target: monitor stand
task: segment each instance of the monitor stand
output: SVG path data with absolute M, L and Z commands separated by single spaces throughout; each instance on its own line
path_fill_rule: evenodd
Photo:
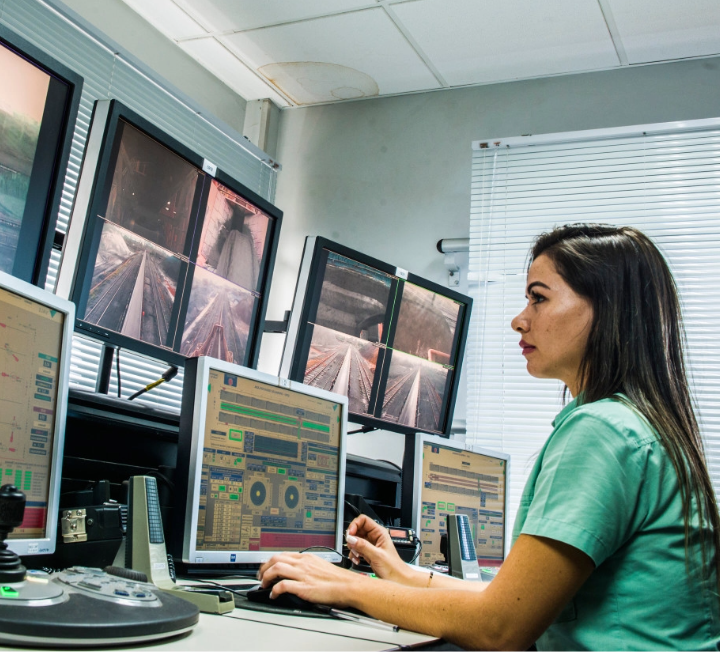
M 12 485 L 4 485 L 0 490 L 0 644 L 42 647 L 94 647 L 117 646 L 168 638 L 188 632 L 198 622 L 199 614 L 196 606 L 159 590 L 153 585 L 136 580 L 111 575 L 98 569 L 77 567 L 50 575 L 39 571 L 27 571 L 16 554 L 7 548 L 6 540 L 9 532 L 22 523 L 26 496 Z

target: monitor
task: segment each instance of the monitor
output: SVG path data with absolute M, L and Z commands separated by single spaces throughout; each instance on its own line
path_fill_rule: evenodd
M 83 169 L 73 221 L 86 222 L 78 259 L 66 258 L 61 265 L 59 291 L 68 291 L 78 307 L 76 329 L 82 334 L 181 366 L 187 357 L 210 356 L 240 365 L 256 366 L 282 213 L 238 182 L 207 165 L 206 161 L 116 101 L 99 101 L 96 106 Z
M 64 178 L 69 159 L 73 134 L 83 83 L 82 78 L 4 26 L 0 25 L 0 153 L 0 270 L 42 287 L 45 282 L 61 199 Z
M 415 464 L 415 494 L 413 500 L 413 513 L 417 533 L 421 542 L 421 549 L 417 564 L 427 566 L 443 559 L 440 547 L 441 536 L 447 533 L 447 517 L 449 513 L 468 515 L 479 566 L 500 566 L 504 560 L 507 540 L 507 487 L 509 464 L 509 455 L 474 446 L 467 446 L 461 442 L 424 436 L 416 441 Z
M 178 479 L 185 488 L 178 490 L 175 520 L 175 553 L 181 548 L 183 562 L 195 565 L 258 564 L 270 558 L 274 553 L 318 548 L 317 555 L 337 563 L 342 546 L 347 398 L 206 356 L 187 360 L 184 383 L 178 457 Z
M 350 400 L 350 420 L 358 423 L 403 433 L 421 432 L 447 436 L 450 430 L 473 299 L 396 267 L 323 238 L 307 237 L 281 367 L 281 375 L 309 385 L 347 395 Z
M 65 425 L 74 305 L 32 285 L 0 272 L 0 462 L 3 484 L 13 484 L 27 496 L 23 523 L 9 534 L 8 543 L 11 549 L 22 556 L 53 553 L 55 549 Z

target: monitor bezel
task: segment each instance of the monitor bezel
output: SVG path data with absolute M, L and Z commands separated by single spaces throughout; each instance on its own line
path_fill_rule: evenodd
M 472 307 L 472 298 L 365 254 L 323 237 L 308 236 L 305 241 L 280 368 L 280 375 L 302 383 L 307 362 L 302 362 L 300 357 L 311 337 L 307 322 L 312 312 L 316 310 L 321 288 L 319 277 L 324 263 L 322 256 L 323 250 L 328 250 L 371 267 L 396 279 L 398 284 L 410 283 L 455 301 L 464 306 L 458 318 L 453 348 L 456 364 L 443 410 L 443 423 L 442 430 L 431 432 L 427 430 L 395 423 L 376 416 L 349 413 L 350 422 L 402 434 L 427 433 L 445 438 L 449 437 L 460 383 L 465 347 L 469 332 Z M 375 378 L 371 400 L 384 393 L 392 357 L 383 357 L 378 366 L 382 370 Z M 397 321 L 393 321 L 388 332 L 384 353 L 391 352 Z
M 83 77 L 26 40 L 6 26 L 0 23 L 0 43 L 66 87 L 64 98 L 47 98 L 36 152 L 30 178 L 30 186 L 19 233 L 17 253 L 22 251 L 23 257 L 16 257 L 11 275 L 40 287 L 44 286 L 55 236 L 57 219 L 62 199 L 64 181 L 69 161 L 84 81 Z M 49 123 L 46 114 L 49 108 L 54 119 Z
M 512 529 L 507 523 L 508 513 L 510 470 L 511 458 L 509 454 L 497 451 L 476 445 L 468 445 L 463 441 L 435 437 L 428 435 L 422 435 L 422 439 L 417 439 L 415 444 L 414 463 L 415 482 L 412 503 L 413 528 L 422 542 L 421 525 L 423 481 L 422 477 L 423 449 L 425 444 L 430 444 L 446 448 L 456 449 L 474 454 L 500 459 L 506 461 L 505 470 L 504 515 L 503 546 L 503 561 L 507 556 Z
M 217 370 L 255 381 L 337 403 L 342 407 L 342 425 L 338 455 L 339 460 L 338 475 L 338 498 L 335 549 L 341 553 L 343 537 L 344 501 L 348 412 L 348 401 L 346 397 L 275 376 L 206 356 L 198 357 L 194 386 L 195 392 L 192 408 L 185 407 L 187 400 L 183 397 L 182 414 L 192 411 L 192 434 L 190 446 L 189 470 L 183 531 L 182 559 L 184 563 L 202 565 L 233 564 L 260 564 L 270 559 L 273 555 L 288 551 L 199 551 L 196 547 L 200 488 L 205 422 L 207 414 L 207 389 L 210 369 Z M 335 564 L 341 562 L 341 556 L 331 551 L 312 551 L 316 555 Z
M 210 185 L 215 180 L 257 207 L 271 218 L 271 234 L 267 241 L 268 252 L 258 281 L 259 301 L 255 307 L 248 337 L 243 366 L 256 367 L 258 359 L 283 215 L 283 212 L 222 170 L 216 170 L 212 176 L 205 169 L 205 159 L 117 100 L 96 101 L 88 141 L 88 147 L 78 187 L 78 199 L 82 195 L 82 203 L 76 204 L 77 212 L 73 212 L 73 222 L 82 222 L 82 238 L 78 242 L 79 254 L 74 261 L 70 258 L 61 264 L 58 291 L 65 293 L 76 303 L 78 316 L 84 316 L 103 224 L 98 212 L 105 204 L 112 180 L 111 169 L 115 162 L 115 146 L 120 120 L 139 130 L 197 169 L 199 174 L 194 196 L 189 229 L 183 250 L 180 254 L 182 284 L 178 285 L 170 321 L 170 328 L 177 329 L 172 346 L 151 344 L 77 318 L 75 328 L 78 333 L 114 346 L 130 350 L 150 358 L 183 367 L 188 357 L 174 348 L 181 342 L 191 289 L 192 276 L 185 274 L 191 258 L 192 227 L 193 221 L 201 233 L 204 224 Z
M 46 555 L 54 553 L 56 545 L 61 484 L 70 365 L 75 308 L 74 304 L 28 282 L 20 280 L 4 272 L 0 272 L 0 287 L 6 290 L 62 313 L 65 317 L 61 342 L 60 365 L 58 371 L 58 386 L 56 400 L 53 451 L 50 464 L 50 475 L 48 495 L 46 534 L 44 538 L 14 538 L 10 536 L 7 540 L 9 548 L 20 556 Z

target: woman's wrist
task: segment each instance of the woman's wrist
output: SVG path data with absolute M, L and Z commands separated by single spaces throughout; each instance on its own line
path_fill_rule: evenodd
M 396 582 L 412 587 L 426 587 L 428 576 L 427 572 L 420 571 L 412 568 L 409 564 L 403 563 L 403 566 L 399 572 L 399 576 Z

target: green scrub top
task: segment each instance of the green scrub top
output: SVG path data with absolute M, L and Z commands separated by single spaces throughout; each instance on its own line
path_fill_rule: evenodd
M 720 650 L 720 601 L 715 570 L 702 577 L 697 567 L 688 574 L 686 566 L 681 498 L 676 473 L 655 432 L 639 413 L 618 399 L 605 399 L 589 404 L 578 404 L 577 399 L 566 406 L 553 423 L 554 429 L 537 458 L 524 490 L 513 532 L 513 543 L 521 533 L 555 539 L 585 552 L 597 566 L 575 597 L 537 642 L 538 650 Z M 692 533 L 696 545 L 700 532 L 696 512 Z

